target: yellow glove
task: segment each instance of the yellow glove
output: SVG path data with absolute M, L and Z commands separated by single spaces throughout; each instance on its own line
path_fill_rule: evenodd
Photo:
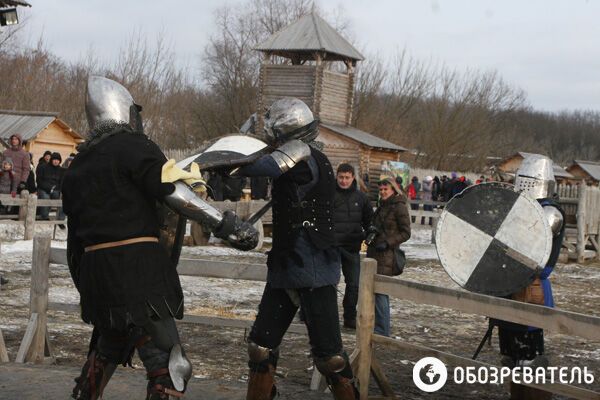
M 197 192 L 206 192 L 206 183 L 202 178 L 198 164 L 194 162 L 190 167 L 190 171 L 186 171 L 176 166 L 176 162 L 174 159 L 170 159 L 162 166 L 161 181 L 163 183 L 172 183 L 178 181 L 183 181 Z

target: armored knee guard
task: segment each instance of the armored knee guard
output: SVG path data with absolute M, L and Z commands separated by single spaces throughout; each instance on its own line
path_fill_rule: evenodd
M 354 383 L 354 379 L 351 367 L 346 353 L 321 358 L 315 357 L 314 360 L 315 366 L 325 377 L 335 400 L 355 400 L 359 398 L 359 395 Z
M 192 373 L 191 363 L 186 356 L 180 343 L 174 320 L 170 319 L 162 320 L 154 321 L 143 327 L 149 334 L 143 343 L 138 343 L 138 352 L 148 371 L 148 391 L 147 400 L 153 400 L 175 398 L 182 398 Z
M 277 392 L 275 384 L 274 378 L 278 357 L 278 349 L 273 350 L 260 346 L 253 342 L 248 341 L 249 365 L 250 369 L 248 381 L 247 400 L 272 400 L 275 396 Z
M 80 400 L 95 400 L 102 397 L 103 391 L 116 368 L 117 364 L 100 355 L 94 349 L 89 355 L 87 360 L 82 369 L 80 377 L 75 378 L 76 384 L 72 392 L 72 398 Z

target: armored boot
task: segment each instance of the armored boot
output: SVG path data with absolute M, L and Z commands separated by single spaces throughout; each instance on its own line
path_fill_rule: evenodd
M 175 389 L 169 373 L 169 368 L 162 368 L 148 373 L 148 378 L 149 380 L 147 388 L 147 395 L 146 400 L 157 400 L 174 399 L 183 397 L 184 393 Z
M 248 342 L 249 364 L 250 370 L 248 379 L 247 400 L 271 400 L 275 398 L 277 391 L 274 378 L 278 357 L 278 351 L 259 346 L 250 341 Z
M 321 358 L 314 357 L 315 367 L 324 375 L 335 400 L 359 400 L 359 393 L 354 383 L 354 379 L 351 367 L 346 352 L 329 357 Z
M 335 400 L 359 400 L 359 395 L 358 390 L 354 384 L 354 380 L 342 376 L 338 374 L 335 374 L 328 378 L 327 379 L 329 386 Z
M 81 375 L 75 379 L 76 385 L 72 392 L 72 398 L 80 400 L 95 400 L 102 397 L 103 391 L 115 370 L 117 365 L 104 357 L 96 353 L 96 351 L 92 351 L 82 369 Z

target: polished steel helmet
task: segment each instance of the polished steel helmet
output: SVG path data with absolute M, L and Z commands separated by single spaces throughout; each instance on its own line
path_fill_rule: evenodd
M 556 183 L 553 171 L 553 164 L 552 160 L 545 156 L 537 154 L 530 154 L 525 157 L 517 171 L 514 184 L 516 191 L 522 192 L 534 199 L 539 199 L 551 197 L 555 194 Z
M 299 99 L 290 97 L 284 97 L 274 102 L 265 115 L 264 124 L 264 128 L 267 141 L 271 144 L 281 144 L 293 139 L 297 139 L 307 143 L 315 139 L 318 135 L 318 120 L 315 119 L 311 110 L 304 102 Z
M 141 117 L 140 115 L 141 107 L 135 103 L 133 98 L 127 89 L 116 81 L 100 76 L 89 76 L 87 84 L 85 109 L 90 130 L 92 133 L 100 131 L 111 130 L 120 125 L 127 125 L 137 131 L 142 131 Z

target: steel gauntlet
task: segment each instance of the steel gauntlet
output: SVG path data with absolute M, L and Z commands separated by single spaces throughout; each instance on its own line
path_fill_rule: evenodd
M 206 227 L 218 237 L 228 241 L 232 246 L 241 250 L 249 250 L 257 246 L 258 240 L 258 231 L 251 225 L 243 221 L 231 211 L 221 212 L 204 200 L 200 198 L 183 182 L 174 182 L 175 190 L 169 195 L 165 197 L 166 203 L 177 213 L 191 220 L 199 222 Z

